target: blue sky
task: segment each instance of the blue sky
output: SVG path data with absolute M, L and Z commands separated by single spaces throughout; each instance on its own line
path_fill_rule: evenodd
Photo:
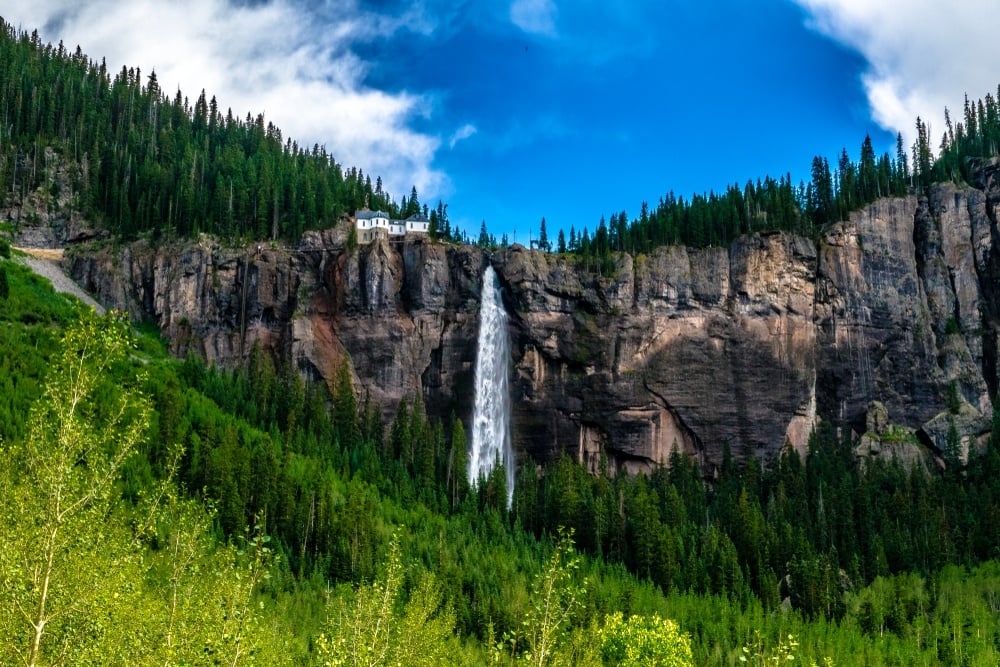
M 978 99 L 1000 83 L 999 42 L 990 32 L 1000 21 L 999 3 L 958 0 L 945 12 L 934 0 L 777 0 L 635 1 L 621 4 L 592 0 L 397 1 L 207 0 L 11 0 L 3 18 L 23 28 L 39 28 L 44 39 L 80 46 L 92 57 L 155 71 L 167 91 L 180 87 L 192 100 L 203 87 L 238 114 L 262 112 L 302 145 L 323 144 L 341 163 L 381 177 L 398 199 L 415 185 L 427 204 L 444 198 L 452 218 L 475 236 L 483 219 L 497 238 L 506 233 L 525 243 L 544 215 L 551 236 L 559 228 L 594 229 L 601 216 L 626 209 L 631 216 L 669 191 L 686 196 L 767 175 L 806 179 L 813 154 L 834 158 L 844 146 L 854 158 L 865 135 L 870 133 L 878 151 L 894 149 L 895 133 L 901 130 L 909 143 L 917 114 L 942 131 L 942 108 L 960 109 L 964 92 Z

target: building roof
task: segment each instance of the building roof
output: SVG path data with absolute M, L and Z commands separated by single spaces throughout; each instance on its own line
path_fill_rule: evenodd
M 430 222 L 429 218 L 425 216 L 418 214 L 409 216 L 406 220 L 408 222 Z
M 389 214 L 383 211 L 377 211 L 364 210 L 356 212 L 355 217 L 358 220 L 368 220 L 376 218 L 384 218 L 388 219 L 390 217 Z

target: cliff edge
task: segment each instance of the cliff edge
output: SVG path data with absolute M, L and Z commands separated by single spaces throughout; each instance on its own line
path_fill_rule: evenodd
M 503 285 L 513 343 L 514 441 L 519 456 L 547 460 L 566 452 L 595 469 L 604 456 L 613 467 L 635 471 L 666 463 L 674 449 L 698 458 L 708 474 L 720 461 L 727 442 L 735 458 L 773 456 L 787 445 L 803 451 L 819 417 L 866 433 L 876 404 L 880 421 L 898 425 L 912 458 L 928 463 L 943 451 L 952 423 L 966 448 L 977 445 L 989 432 L 998 379 L 1000 292 L 997 215 L 1000 163 L 983 162 L 975 187 L 939 183 L 922 196 L 879 200 L 826 229 L 818 241 L 780 233 L 743 236 L 727 248 L 662 247 L 649 255 L 619 255 L 609 276 L 579 257 L 547 254 L 515 246 L 490 254 L 474 247 L 437 244 L 427 240 L 385 241 L 347 250 L 343 231 L 308 232 L 297 246 L 226 247 L 213 240 L 76 247 L 64 260 L 75 279 L 103 303 L 157 322 L 177 355 L 194 351 L 213 363 L 240 364 L 255 344 L 288 361 L 312 378 L 331 380 L 338 365 L 349 356 L 358 389 L 392 415 L 400 398 L 420 392 L 430 415 L 471 417 L 479 297 L 484 266 L 492 262 Z M 869 453 L 900 452 L 899 446 L 878 448 L 882 434 L 868 433 Z

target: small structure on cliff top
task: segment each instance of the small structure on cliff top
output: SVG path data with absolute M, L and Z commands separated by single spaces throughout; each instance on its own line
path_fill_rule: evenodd
M 383 211 L 373 211 L 365 209 L 357 212 L 355 216 L 355 225 L 357 232 L 358 243 L 369 243 L 379 237 L 404 237 L 409 234 L 426 234 L 429 230 L 429 219 L 421 215 L 413 215 L 404 220 L 392 219 L 389 214 Z

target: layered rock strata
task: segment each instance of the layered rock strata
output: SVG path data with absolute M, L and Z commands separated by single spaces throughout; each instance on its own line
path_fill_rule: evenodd
M 492 262 L 504 288 L 513 344 L 514 438 L 519 457 L 546 460 L 567 453 L 596 469 L 604 458 L 612 468 L 635 471 L 666 463 L 674 450 L 699 458 L 709 475 L 728 444 L 735 458 L 769 458 L 788 445 L 803 451 L 818 417 L 864 432 L 873 400 L 931 456 L 942 451 L 952 423 L 959 430 L 966 452 L 987 434 L 998 383 L 997 356 L 1000 310 L 997 211 L 1000 165 L 985 163 L 975 186 L 935 185 L 925 196 L 880 200 L 825 230 L 818 241 L 781 233 L 745 235 L 726 248 L 661 248 L 648 255 L 620 255 L 607 276 L 585 260 L 514 247 L 493 253 L 421 240 L 393 243 L 384 240 L 348 251 L 343 230 L 307 234 L 297 246 L 224 247 L 210 240 L 154 246 L 141 242 L 118 248 L 79 248 L 66 259 L 73 276 L 102 302 L 156 322 L 178 355 L 193 350 L 213 363 L 240 364 L 255 344 L 290 362 L 312 378 L 330 380 L 346 356 L 350 358 L 358 390 L 381 406 L 388 419 L 402 397 L 420 393 L 432 416 L 471 418 L 474 356 L 483 268 Z

